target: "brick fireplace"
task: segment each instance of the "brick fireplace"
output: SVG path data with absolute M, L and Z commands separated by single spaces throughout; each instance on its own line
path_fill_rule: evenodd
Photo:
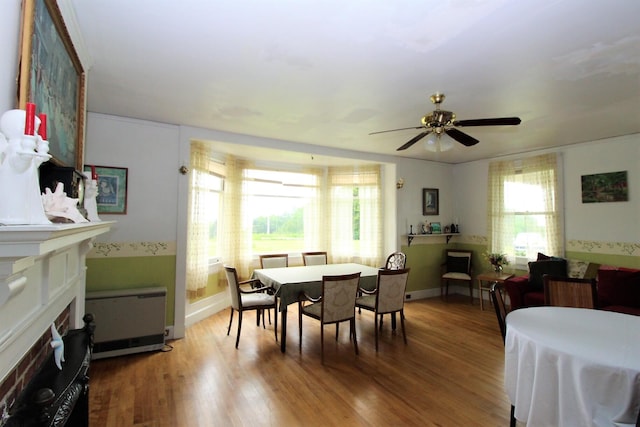
M 62 336 L 70 329 L 83 327 L 83 323 L 86 276 L 85 258 L 96 236 L 107 232 L 113 222 L 95 222 L 97 223 L 20 226 L 0 226 L 0 361 L 0 407 L 1 425 L 12 403 L 51 351 L 50 324 L 54 323 Z

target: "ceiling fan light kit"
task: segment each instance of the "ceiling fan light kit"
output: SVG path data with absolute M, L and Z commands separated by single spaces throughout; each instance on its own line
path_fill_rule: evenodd
M 439 134 L 431 133 L 424 143 L 424 146 L 427 151 L 434 152 L 442 152 L 450 150 L 453 148 L 453 143 L 452 139 L 447 137 L 443 137 Z
M 432 135 L 425 143 L 425 148 L 430 151 L 447 151 L 453 147 L 452 141 L 447 138 L 442 138 L 443 134 L 447 135 L 458 142 L 468 147 L 478 144 L 478 140 L 463 132 L 454 127 L 478 126 L 520 125 L 521 119 L 517 117 L 511 117 L 480 119 L 463 120 L 457 121 L 455 113 L 440 109 L 440 104 L 445 100 L 445 95 L 441 93 L 435 93 L 430 98 L 431 102 L 437 107 L 434 111 L 423 116 L 421 120 L 422 126 L 388 130 L 370 133 L 370 135 L 401 130 L 416 129 L 421 129 L 422 132 L 397 149 L 397 151 L 406 150 L 420 140 L 428 135 Z

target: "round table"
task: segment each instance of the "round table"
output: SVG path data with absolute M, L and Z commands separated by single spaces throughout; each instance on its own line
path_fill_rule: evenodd
M 561 307 L 533 307 L 513 311 L 508 314 L 505 347 L 505 389 L 515 409 L 516 420 L 527 422 L 527 427 L 546 426 L 591 426 L 634 425 L 640 408 L 640 316 L 636 316 L 599 310 Z

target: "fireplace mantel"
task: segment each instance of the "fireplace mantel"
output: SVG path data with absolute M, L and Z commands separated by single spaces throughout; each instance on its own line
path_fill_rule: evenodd
M 0 367 L 0 380 L 4 379 L 26 353 L 66 307 L 70 305 L 70 328 L 82 328 L 82 318 L 84 314 L 84 304 L 86 277 L 85 259 L 95 237 L 108 231 L 115 221 L 105 221 L 76 224 L 20 225 L 0 226 L 0 358 L 3 362 Z

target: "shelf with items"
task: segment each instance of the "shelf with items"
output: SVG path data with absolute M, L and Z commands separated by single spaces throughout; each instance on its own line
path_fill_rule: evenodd
M 417 237 L 442 237 L 442 236 L 446 237 L 446 243 L 448 244 L 450 239 L 454 236 L 459 235 L 459 233 L 432 233 L 428 234 L 407 234 L 408 247 L 409 246 L 411 246 L 412 241 Z

